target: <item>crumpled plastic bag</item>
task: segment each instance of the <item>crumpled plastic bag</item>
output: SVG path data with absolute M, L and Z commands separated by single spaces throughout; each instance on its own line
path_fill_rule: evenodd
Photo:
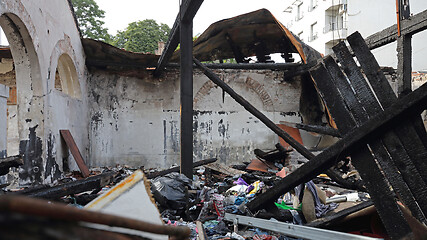
M 151 181 L 151 190 L 155 200 L 159 203 L 161 207 L 168 209 L 180 210 L 184 210 L 186 206 L 186 187 L 191 187 L 191 180 L 184 175 L 174 172 L 175 173 L 170 173 L 164 176 L 160 176 Z

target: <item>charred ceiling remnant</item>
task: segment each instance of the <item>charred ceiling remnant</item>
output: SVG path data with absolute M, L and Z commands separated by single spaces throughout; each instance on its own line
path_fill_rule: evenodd
M 146 72 L 140 70 L 146 70 L 155 67 L 158 60 L 159 56 L 152 54 L 129 52 L 115 47 L 104 42 L 91 39 L 82 39 L 82 42 L 86 56 L 86 64 L 90 70 L 94 68 L 109 72 L 127 76 L 144 77 L 143 73 Z
M 239 63 L 245 63 L 249 62 L 248 57 L 256 56 L 259 63 L 274 63 L 270 58 L 269 54 L 276 53 L 281 53 L 286 62 L 293 62 L 292 53 L 298 53 L 301 57 L 304 63 L 315 60 L 320 57 L 319 53 L 301 41 L 287 29 L 266 9 L 261 9 L 256 11 L 219 21 L 214 23 L 195 40 L 193 54 L 200 61 L 207 61 L 222 60 L 234 58 Z M 176 51 L 170 60 L 173 62 L 179 60 L 179 51 Z

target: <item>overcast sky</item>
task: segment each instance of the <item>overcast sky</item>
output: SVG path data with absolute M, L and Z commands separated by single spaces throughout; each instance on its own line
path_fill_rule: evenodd
M 118 30 L 124 30 L 129 23 L 140 20 L 149 19 L 153 19 L 160 23 L 164 23 L 172 27 L 178 13 L 180 0 L 153 0 L 149 1 L 145 0 L 96 0 L 98 6 L 106 12 L 104 21 L 106 22 L 105 27 L 109 28 L 109 33 L 115 35 Z M 200 34 L 209 27 L 209 25 L 217 21 L 253 11 L 263 8 L 270 10 L 277 19 L 281 20 L 284 16 L 285 1 L 281 0 L 266 0 L 262 1 L 258 0 L 205 0 L 196 15 L 193 25 L 193 35 Z

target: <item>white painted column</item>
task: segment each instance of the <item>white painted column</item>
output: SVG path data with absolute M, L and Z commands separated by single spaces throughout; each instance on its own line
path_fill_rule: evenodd
M 9 96 L 9 87 L 4 85 L 0 84 L 0 158 L 5 158 L 7 155 L 6 149 L 7 147 L 7 99 Z

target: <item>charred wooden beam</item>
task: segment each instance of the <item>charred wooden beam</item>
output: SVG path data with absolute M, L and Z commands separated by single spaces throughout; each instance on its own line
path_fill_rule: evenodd
M 327 135 L 335 137 L 342 137 L 338 130 L 333 128 L 319 125 L 310 125 L 297 123 L 296 126 L 296 128 L 311 132 Z
M 228 69 L 261 70 L 287 70 L 291 72 L 298 69 L 303 65 L 299 63 L 206 63 L 203 65 L 210 69 Z M 165 67 L 172 68 L 179 68 L 181 64 L 175 63 L 168 63 Z M 193 63 L 193 68 L 198 68 L 198 66 L 194 64 Z
M 166 170 L 150 173 L 149 173 L 146 175 L 148 179 L 152 179 L 155 178 L 159 176 L 163 176 L 170 173 L 174 172 L 178 172 L 180 171 L 180 167 L 174 167 Z M 193 163 L 193 168 L 205 165 L 211 163 L 212 163 L 217 161 L 217 158 L 210 158 L 212 159 L 208 159 L 199 161 Z
M 38 198 L 49 199 L 53 200 L 68 195 L 75 194 L 96 189 L 104 186 L 108 184 L 117 173 L 115 172 L 107 172 L 99 175 L 80 180 L 58 185 L 57 186 L 44 188 L 25 194 L 26 196 Z M 21 195 L 26 192 L 21 193 L 17 192 L 15 193 Z
M 159 77 L 165 66 L 178 46 L 180 42 L 181 21 L 187 22 L 191 22 L 204 0 L 185 0 L 182 4 L 178 15 L 172 28 L 167 42 L 164 50 L 159 60 L 155 71 L 153 76 Z
M 0 176 L 3 175 L 7 174 L 9 172 L 9 168 L 14 167 L 18 167 L 22 165 L 23 165 L 23 160 L 21 156 L 12 156 L 2 159 L 0 159 Z
M 231 38 L 231 36 L 227 33 L 225 36 L 226 39 L 229 44 L 231 49 L 232 49 L 235 59 L 237 63 L 244 63 L 245 61 L 244 55 L 243 55 L 241 50 L 239 46 L 236 46 L 236 45 Z
M 398 39 L 398 31 L 397 24 L 394 25 L 372 35 L 366 38 L 365 40 L 367 44 L 371 50 L 385 45 L 393 42 Z M 401 35 L 413 35 L 427 29 L 427 10 L 410 17 L 409 19 L 405 19 L 401 21 Z
M 411 62 L 412 56 L 412 35 L 402 35 L 398 38 L 397 42 L 398 62 L 397 68 L 398 94 L 400 96 L 405 95 L 412 91 L 412 60 Z
M 186 15 L 186 11 L 188 11 L 188 3 L 191 1 L 187 1 L 181 5 L 180 40 L 181 44 L 180 59 L 181 66 L 180 67 L 180 104 L 181 102 L 180 111 L 180 145 L 181 167 L 181 173 L 191 179 L 193 175 L 192 167 L 193 163 L 193 70 L 192 66 L 193 36 L 193 22 L 192 20 L 194 16 L 190 18 Z
M 244 208 L 254 211 L 267 202 L 272 202 L 283 194 L 291 190 L 298 185 L 312 179 L 322 172 L 334 165 L 337 160 L 349 155 L 363 146 L 371 139 L 387 131 L 401 121 L 406 119 L 410 116 L 415 116 L 419 114 L 427 108 L 427 83 L 422 86 L 401 99 L 383 112 L 381 112 L 361 126 L 353 129 L 342 139 L 330 147 L 326 149 L 310 161 L 300 167 L 283 179 L 276 185 L 247 204 Z
M 71 133 L 69 130 L 60 130 L 60 134 L 64 140 L 66 144 L 70 150 L 81 172 L 83 177 L 88 177 L 90 173 L 90 172 L 87 166 L 84 161 L 82 156 L 77 146 Z

